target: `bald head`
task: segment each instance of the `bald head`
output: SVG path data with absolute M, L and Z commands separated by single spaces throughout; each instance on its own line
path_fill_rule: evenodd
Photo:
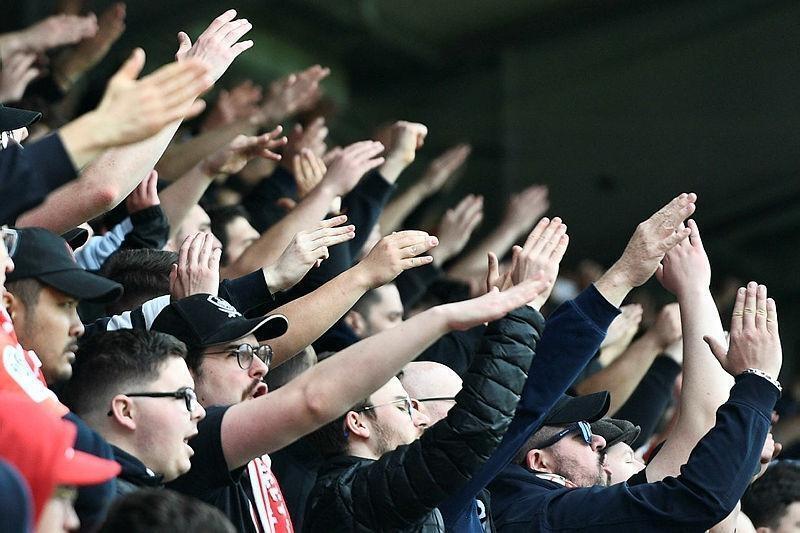
M 433 362 L 411 362 L 404 368 L 401 380 L 403 386 L 413 399 L 438 398 L 454 398 L 462 388 L 462 381 L 458 374 L 445 365 Z M 419 409 L 431 419 L 431 425 L 446 417 L 448 411 L 454 405 L 454 401 L 438 400 L 420 403 Z

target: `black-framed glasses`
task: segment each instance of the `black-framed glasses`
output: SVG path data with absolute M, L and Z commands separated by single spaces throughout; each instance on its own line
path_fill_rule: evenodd
M 265 345 L 253 346 L 248 343 L 243 343 L 236 348 L 215 352 L 207 352 L 206 355 L 231 354 L 236 354 L 238 364 L 242 370 L 249 370 L 252 364 L 254 357 L 258 357 L 266 366 L 268 371 L 273 357 L 273 351 L 270 345 Z
M 362 412 L 375 409 L 379 407 L 394 405 L 401 403 L 404 405 L 404 409 L 407 413 L 409 417 L 413 423 L 413 408 L 412 401 L 409 396 L 404 398 L 399 398 L 393 401 L 381 404 L 375 405 L 371 405 L 363 407 L 354 412 Z
M 536 447 L 540 449 L 544 449 L 557 443 L 571 433 L 580 432 L 583 439 L 586 444 L 591 446 L 593 440 L 593 436 L 590 424 L 585 421 L 579 421 L 570 424 L 549 439 L 548 439 Z
M 17 231 L 13 229 L 5 227 L 1 227 L 0 230 L 0 234 L 1 236 L 9 257 L 13 256 L 16 250 L 19 238 Z
M 191 414 L 197 409 L 199 405 L 196 393 L 192 387 L 182 387 L 175 391 L 169 392 L 140 392 L 126 393 L 125 396 L 134 397 L 168 398 L 183 399 L 188 412 Z M 112 410 L 108 410 L 107 416 L 112 416 Z
M 439 401 L 450 401 L 455 402 L 457 398 L 453 397 L 430 397 L 426 398 L 422 398 L 415 400 L 421 403 Z

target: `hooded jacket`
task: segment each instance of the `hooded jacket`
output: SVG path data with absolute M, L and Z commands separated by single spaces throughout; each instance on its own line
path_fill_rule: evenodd
M 429 428 L 420 439 L 385 454 L 378 460 L 341 456 L 331 459 L 319 472 L 317 482 L 308 502 L 304 528 L 306 532 L 354 531 L 431 532 L 444 531 L 443 519 L 436 507 L 450 495 L 468 482 L 471 476 L 491 455 L 511 422 L 543 324 L 542 315 L 528 307 L 522 307 L 488 326 L 478 349 L 478 354 L 463 379 L 463 387 L 447 417 Z

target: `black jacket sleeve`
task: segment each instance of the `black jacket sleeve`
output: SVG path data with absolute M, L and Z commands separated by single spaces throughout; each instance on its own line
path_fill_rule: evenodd
M 405 311 L 408 312 L 427 292 L 430 286 L 436 281 L 443 276 L 443 271 L 437 266 L 432 263 L 404 271 L 396 278 L 394 282 L 399 292 Z
M 159 250 L 163 248 L 169 236 L 169 223 L 160 205 L 155 205 L 141 210 L 131 214 L 130 217 L 133 228 L 126 236 L 120 246 L 120 249 L 150 249 Z
M 295 180 L 291 173 L 279 165 L 271 176 L 261 180 L 245 198 L 243 204 L 250 216 L 253 226 L 261 233 L 283 218 L 285 211 L 274 203 L 283 196 L 297 201 L 297 192 Z
M 23 148 L 11 142 L 6 149 L 0 150 L 0 196 L 3 200 L 0 204 L 0 224 L 13 224 L 17 217 L 26 211 L 40 204 L 50 192 L 76 177 L 76 171 L 57 132 L 27 145 Z
M 446 365 L 458 374 L 463 375 L 471 365 L 477 345 L 484 333 L 485 326 L 478 326 L 465 331 L 454 331 L 440 338 L 420 355 L 416 360 L 421 361 L 431 361 Z
M 356 229 L 356 237 L 346 244 L 350 251 L 351 257 L 356 258 L 364 245 L 388 200 L 395 189 L 394 185 L 386 181 L 376 169 L 366 174 L 352 191 L 342 198 L 342 211 L 348 215 L 348 223 L 355 225 Z
M 533 347 L 540 334 L 535 328 L 538 313 L 526 306 L 487 326 L 474 361 L 463 378 L 463 387 L 456 398 L 456 403 L 445 418 L 428 429 L 421 438 L 384 455 L 379 460 L 356 470 L 351 482 L 350 501 L 346 503 L 358 524 L 376 530 L 399 530 L 419 522 L 451 494 L 470 479 L 471 474 L 487 460 L 502 438 L 511 421 L 534 354 Z
M 615 418 L 627 420 L 641 427 L 641 432 L 632 446 L 635 449 L 647 442 L 655 431 L 660 420 L 670 403 L 672 396 L 672 391 L 675 380 L 681 370 L 681 366 L 668 356 L 659 356 L 655 360 L 628 400 L 621 406 L 613 416 Z

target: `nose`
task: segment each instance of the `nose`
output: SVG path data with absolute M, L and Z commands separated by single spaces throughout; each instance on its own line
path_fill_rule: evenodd
M 261 380 L 265 377 L 268 371 L 268 368 L 264 362 L 258 357 L 254 355 L 252 362 L 249 369 L 248 374 L 252 378 Z
M 77 338 L 81 337 L 84 333 L 85 329 L 76 310 L 73 310 L 72 322 L 70 329 L 70 335 Z
M 426 414 L 419 410 L 415 406 L 412 410 L 412 419 L 415 426 L 424 428 L 430 425 L 430 418 Z
M 193 410 L 191 414 L 192 420 L 196 420 L 198 422 L 206 417 L 206 412 L 203 406 L 198 402 L 196 402 L 196 406 L 194 410 Z
M 598 452 L 603 449 L 606 445 L 606 440 L 601 436 L 597 435 L 593 435 L 592 440 L 591 447 L 593 451 Z
M 6 262 L 5 271 L 6 273 L 10 273 L 14 271 L 15 265 L 13 261 L 10 257 L 8 257 Z

